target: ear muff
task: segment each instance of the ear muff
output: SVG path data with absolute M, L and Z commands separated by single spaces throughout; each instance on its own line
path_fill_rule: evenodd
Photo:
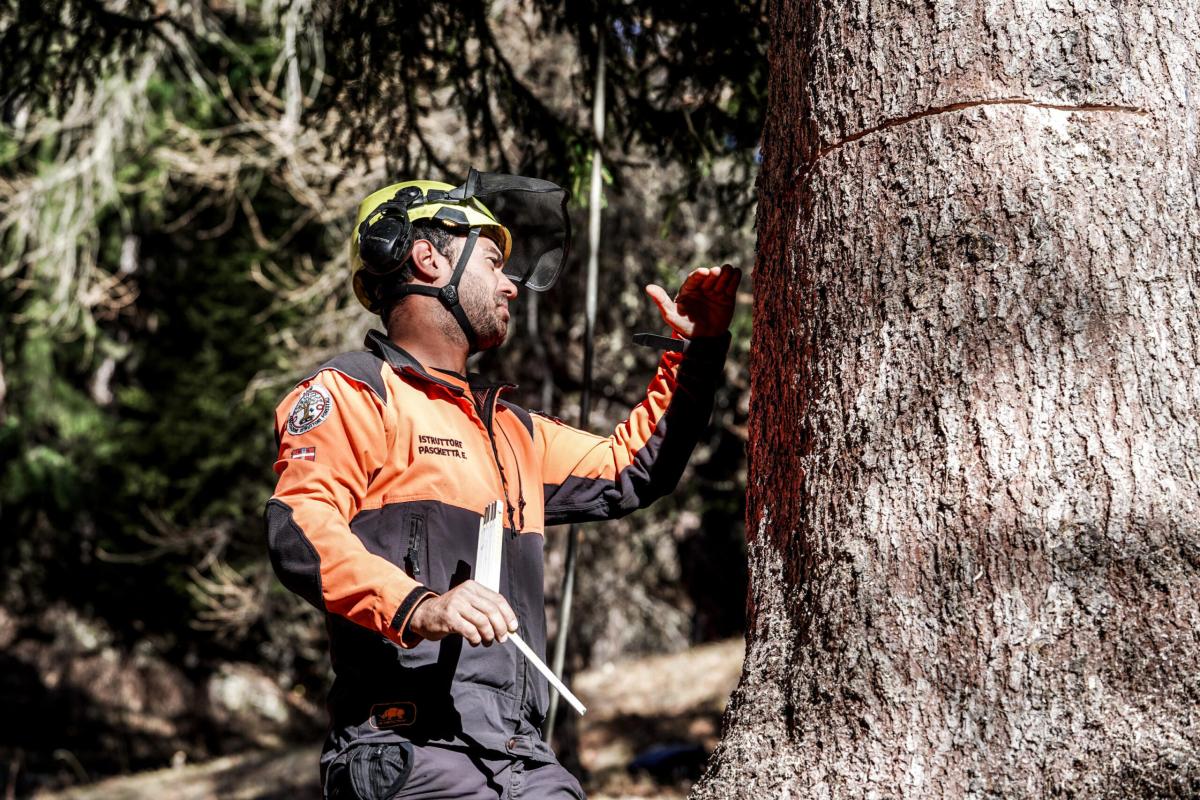
M 408 209 L 423 196 L 418 187 L 408 187 L 398 192 L 393 199 L 383 204 L 359 225 L 359 253 L 364 269 L 372 274 L 382 276 L 398 270 L 408 256 L 412 246 L 412 223 L 408 215 Z

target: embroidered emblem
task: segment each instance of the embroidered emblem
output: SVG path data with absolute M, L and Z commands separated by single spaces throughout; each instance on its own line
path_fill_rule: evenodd
M 304 447 L 302 448 L 297 448 L 292 450 L 290 456 L 291 459 L 297 459 L 315 461 L 316 447 Z
M 415 722 L 416 714 L 416 704 L 411 702 L 397 702 L 399 703 L 377 704 L 371 707 L 370 725 L 377 729 L 387 729 L 410 726 Z
M 314 384 L 304 391 L 297 401 L 290 415 L 286 426 L 289 433 L 297 435 L 310 431 L 326 419 L 333 405 L 332 397 L 326 388 L 318 384 Z

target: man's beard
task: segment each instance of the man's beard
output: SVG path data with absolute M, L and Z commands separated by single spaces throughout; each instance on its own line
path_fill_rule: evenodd
M 500 346 L 506 339 L 508 326 L 498 312 L 498 307 L 504 303 L 504 298 L 499 295 L 489 295 L 482 287 L 469 280 L 463 280 L 460 286 L 460 301 L 475 335 L 478 350 L 482 351 Z

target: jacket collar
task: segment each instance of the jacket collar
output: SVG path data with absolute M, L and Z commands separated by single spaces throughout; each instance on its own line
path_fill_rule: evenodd
M 396 344 L 381 331 L 372 330 L 367 334 L 364 344 L 368 351 L 387 362 L 395 370 L 416 375 L 426 380 L 447 388 L 458 394 L 464 393 L 462 387 L 438 377 L 425 368 L 417 359 Z M 472 392 L 496 388 L 509 389 L 516 387 L 512 384 L 486 381 L 477 375 L 467 374 L 467 382 Z

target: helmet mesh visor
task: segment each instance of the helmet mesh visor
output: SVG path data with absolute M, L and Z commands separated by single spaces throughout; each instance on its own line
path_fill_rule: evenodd
M 504 270 L 505 274 L 516 283 L 538 292 L 548 290 L 556 281 L 568 253 L 570 234 L 569 216 L 566 211 L 567 191 L 550 182 L 532 178 L 472 171 L 467 183 L 467 191 L 482 201 L 513 235 L 512 249 Z

